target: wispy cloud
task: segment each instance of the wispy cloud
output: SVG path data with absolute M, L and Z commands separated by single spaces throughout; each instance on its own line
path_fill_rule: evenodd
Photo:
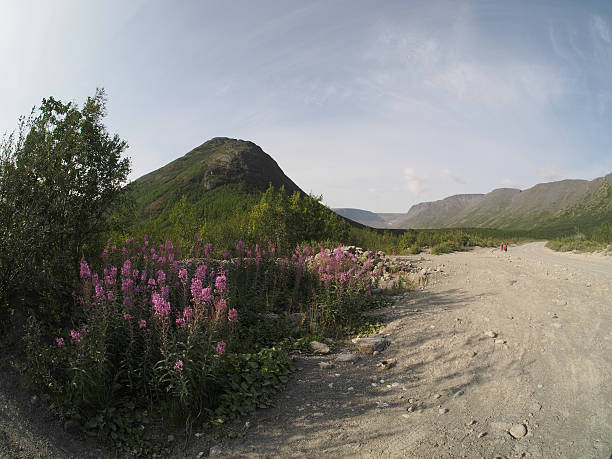
M 448 178 L 459 184 L 466 184 L 467 182 L 464 178 L 447 168 L 445 168 L 441 171 L 441 175 L 446 178 Z
M 557 181 L 563 179 L 566 175 L 558 168 L 553 166 L 547 165 L 542 166 L 533 166 L 532 168 L 536 173 L 540 179 L 552 181 Z
M 602 17 L 598 15 L 594 15 L 592 19 L 592 26 L 595 32 L 600 39 L 609 44 L 612 44 L 612 38 L 609 27 L 606 21 Z

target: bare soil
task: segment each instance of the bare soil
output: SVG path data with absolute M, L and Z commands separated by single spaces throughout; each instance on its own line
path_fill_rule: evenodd
M 430 457 L 443 458 L 518 457 L 611 458 L 612 447 L 612 257 L 554 253 L 539 242 L 514 247 L 504 254 L 497 249 L 482 249 L 440 256 L 408 257 L 424 267 L 444 266 L 441 272 L 432 272 L 427 288 L 397 296 L 392 307 L 379 311 L 389 324 L 382 330 L 392 344 L 379 355 L 366 355 L 354 364 L 335 363 L 332 368 L 321 369 L 319 362 L 333 362 L 337 353 L 350 351 L 352 343 L 334 343 L 330 355 L 298 357 L 296 371 L 285 390 L 279 394 L 276 407 L 259 411 L 226 428 L 234 437 L 211 443 L 210 438 L 193 436 L 185 443 L 177 437 L 174 457 Z M 30 394 L 17 389 L 6 372 L 0 372 L 0 457 L 57 457 L 108 456 L 112 454 L 90 443 L 80 443 L 66 434 L 59 425 L 45 414 L 44 403 L 31 405 Z M 523 425 L 527 434 L 517 439 L 509 434 L 511 427 Z M 397 359 L 397 365 L 384 371 L 376 363 L 389 358 Z

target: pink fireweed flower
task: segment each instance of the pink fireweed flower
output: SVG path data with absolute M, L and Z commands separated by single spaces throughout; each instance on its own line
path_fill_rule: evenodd
M 206 257 L 210 256 L 210 255 L 212 252 L 212 243 L 206 243 L 204 247 L 204 253 Z
M 153 293 L 151 300 L 153 304 L 154 314 L 158 317 L 168 317 L 170 310 L 170 304 L 167 300 L 166 302 L 161 295 L 157 293 Z
M 230 253 L 226 251 L 224 252 L 223 252 L 222 256 L 225 260 L 226 259 L 230 257 Z
M 125 320 L 129 320 L 133 318 L 133 316 L 128 313 L 124 313 L 123 315 L 123 319 Z
M 77 344 L 81 342 L 81 336 L 79 332 L 75 330 L 71 330 L 71 332 L 70 332 L 72 340 Z
M 183 316 L 184 320 L 188 322 L 192 319 L 194 315 L 193 310 L 192 308 L 186 307 L 183 312 Z
M 186 328 L 187 324 L 185 319 L 181 317 L 177 318 L 176 317 L 175 321 L 178 326 L 182 328 Z
M 238 311 L 235 309 L 233 308 L 228 311 L 228 321 L 230 322 L 234 322 L 238 320 Z
M 156 286 L 156 282 L 154 278 L 150 278 L 148 281 L 148 286 L 152 288 L 155 288 Z
M 206 276 L 207 266 L 205 265 L 202 265 L 198 266 L 194 275 L 197 279 L 204 280 Z
M 221 354 L 225 353 L 226 347 L 226 343 L 223 341 L 219 341 L 217 344 L 216 349 L 216 353 L 219 355 L 223 355 Z
M 239 240 L 236 245 L 236 249 L 238 252 L 242 252 L 242 251 L 245 247 L 245 243 L 243 241 Z
M 91 271 L 86 261 L 82 261 L 80 264 L 80 276 L 82 279 L 91 277 Z
M 146 320 L 142 319 L 141 319 L 138 324 L 139 328 L 142 329 L 147 327 L 147 324 Z
M 187 269 L 181 269 L 178 274 L 179 279 L 183 280 L 181 281 L 186 281 L 188 277 L 188 274 Z
M 134 286 L 134 282 L 132 279 L 128 278 L 122 278 L 122 283 L 121 290 L 124 294 L 128 294 L 133 290 Z
M 104 290 L 102 284 L 96 284 L 95 289 L 95 295 L 97 299 L 103 299 L 104 297 Z
M 55 340 L 58 347 L 63 347 L 65 343 L 64 342 L 64 338 L 58 337 L 60 338 L 56 338 L 56 340 Z
M 221 298 L 222 299 L 217 300 L 215 304 L 215 307 L 217 314 L 221 314 L 222 313 L 226 310 L 227 306 L 227 303 L 225 299 Z
M 182 360 L 179 360 L 175 362 L 173 369 L 180 372 L 183 370 L 183 364 Z
M 109 301 L 113 301 L 115 300 L 115 296 L 113 292 L 114 291 L 108 291 L 107 293 L 107 297 Z
M 226 277 L 225 275 L 221 275 L 216 278 L 215 282 L 215 286 L 216 290 L 220 293 L 223 293 L 226 289 Z
M 158 284 L 162 285 L 165 284 L 166 278 L 166 273 L 162 270 L 158 270 L 157 275 L 157 280 Z
M 126 278 L 131 276 L 132 272 L 132 267 L 130 259 L 126 259 L 122 267 L 121 272 L 122 277 Z

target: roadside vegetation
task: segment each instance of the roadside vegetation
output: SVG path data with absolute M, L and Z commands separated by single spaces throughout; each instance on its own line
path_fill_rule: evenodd
M 573 234 L 559 237 L 552 239 L 547 243 L 547 247 L 557 251 L 568 251 L 589 252 L 609 250 L 612 240 L 612 227 L 608 223 L 604 223 L 597 227 L 578 230 Z

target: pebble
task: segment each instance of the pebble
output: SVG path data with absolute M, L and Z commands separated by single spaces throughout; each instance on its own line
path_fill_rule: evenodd
M 494 344 L 506 344 L 506 341 L 504 339 L 498 338 L 499 339 L 495 339 Z
M 410 403 L 415 403 L 419 400 L 413 398 L 409 398 L 408 401 Z
M 487 432 L 481 432 L 478 436 L 478 438 L 482 438 L 486 436 L 487 434 Z
M 308 344 L 313 352 L 323 354 L 327 354 L 331 351 L 330 350 L 329 346 L 323 343 L 316 341 L 312 341 Z
M 329 383 L 328 386 L 329 388 L 333 388 L 333 383 Z
M 200 451 L 199 453 L 198 451 L 197 457 L 200 458 L 204 456 L 204 451 Z
M 377 401 L 376 404 L 378 409 L 379 408 L 385 408 L 389 406 L 389 404 L 384 402 Z
M 470 421 L 467 425 L 470 426 L 477 424 L 477 421 L 475 420 Z
M 441 394 L 438 393 L 433 396 L 434 399 L 438 399 L 441 398 Z
M 411 417 L 407 414 L 402 414 L 402 417 L 406 418 L 410 418 Z
M 406 411 L 410 412 L 414 412 L 415 408 L 414 406 L 410 406 L 406 408 Z
M 203 434 L 204 433 L 198 432 L 197 432 L 193 435 L 197 438 L 200 438 Z
M 170 443 L 174 442 L 175 440 L 175 436 L 171 434 L 170 433 L 167 437 L 167 442 Z
M 489 331 L 485 332 L 485 334 L 486 336 L 491 338 L 495 338 L 497 337 L 497 333 L 493 331 Z
M 525 425 L 523 424 L 515 424 L 510 428 L 509 433 L 513 438 L 518 439 L 522 438 L 523 437 L 527 434 L 527 429 Z
M 439 414 L 444 414 L 448 412 L 449 410 L 446 408 L 441 408 L 437 411 L 439 411 Z
M 352 386 L 348 388 L 347 391 L 354 391 L 354 386 L 353 388 Z
M 329 362 L 320 362 L 319 365 L 320 368 L 323 369 L 329 369 L 334 367 L 333 363 Z

